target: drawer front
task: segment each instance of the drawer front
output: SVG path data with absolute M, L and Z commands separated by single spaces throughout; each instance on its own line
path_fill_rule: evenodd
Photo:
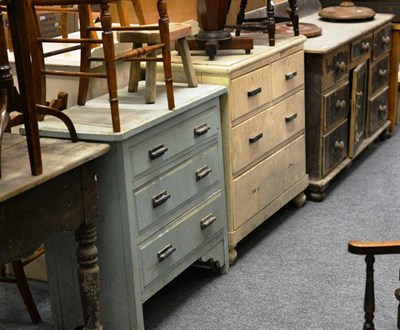
M 352 43 L 351 50 L 351 61 L 353 61 L 368 53 L 372 51 L 373 39 L 372 34 L 363 37 Z
M 330 130 L 334 126 L 345 119 L 348 115 L 350 110 L 350 100 L 349 83 L 347 80 L 346 82 L 330 93 L 323 97 L 324 120 L 324 133 Z
M 140 174 L 149 170 L 160 167 L 166 160 L 170 160 L 187 149 L 203 142 L 212 136 L 216 136 L 219 129 L 219 115 L 217 107 L 214 107 L 209 110 L 176 125 L 168 130 L 163 131 L 159 133 L 155 133 L 151 138 L 129 148 L 130 160 L 130 164 L 131 182 Z
M 250 112 L 262 106 L 271 101 L 271 83 L 272 79 L 271 74 L 271 67 L 268 65 L 232 80 L 229 91 L 231 118 L 233 121 Z
M 345 159 L 348 153 L 348 133 L 349 129 L 348 124 L 348 119 L 343 124 L 330 133 L 323 137 L 323 176 L 327 175 L 335 166 Z
M 300 51 L 295 53 L 273 63 L 272 64 L 272 75 L 273 79 L 272 88 L 272 99 L 274 100 L 294 89 L 304 84 L 304 51 Z
M 389 56 L 387 56 L 381 60 L 373 65 L 371 73 L 372 77 L 372 93 L 376 92 L 377 90 L 383 86 L 388 85 L 389 79 Z
M 377 58 L 384 53 L 389 51 L 391 47 L 391 26 L 390 24 L 374 32 L 373 47 L 373 59 Z
M 339 81 L 343 79 L 348 76 L 349 52 L 348 46 L 344 46 L 334 52 L 327 54 L 323 59 L 323 90 L 326 90 L 332 87 Z
M 382 91 L 382 92 L 372 99 L 370 100 L 370 104 L 369 108 L 370 112 L 369 123 L 369 129 L 368 133 L 371 135 L 388 120 L 388 87 Z
M 218 153 L 218 145 L 214 144 L 197 155 L 188 159 L 166 172 L 161 174 L 156 178 L 137 190 L 133 191 L 133 196 L 135 208 L 135 217 L 140 235 L 143 231 L 156 222 L 164 221 L 170 213 L 182 207 L 189 201 L 193 199 L 198 195 L 207 191 L 210 187 L 218 182 L 223 174 L 219 172 Z
M 232 130 L 232 145 L 231 152 L 233 173 L 236 173 L 246 166 L 286 140 L 303 130 L 305 125 L 304 110 L 304 92 L 303 90 L 272 107 L 260 113 L 246 121 L 236 126 Z
M 142 283 L 142 292 L 147 286 L 173 269 L 175 265 L 181 262 L 203 244 L 209 240 L 217 233 L 224 228 L 224 224 L 226 221 L 224 210 L 224 204 L 221 192 L 218 192 L 205 201 L 200 205 L 186 213 L 168 226 L 161 230 L 139 245 L 139 259 Z
M 232 188 L 233 194 L 233 221 L 234 231 L 242 225 L 250 218 L 259 212 L 305 176 L 305 138 L 302 134 L 301 136 L 276 152 L 269 157 L 235 179 L 234 179 Z

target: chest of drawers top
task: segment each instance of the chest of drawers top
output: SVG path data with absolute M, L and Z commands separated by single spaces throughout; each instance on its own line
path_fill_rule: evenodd
M 389 22 L 393 19 L 394 15 L 390 14 L 381 14 L 377 13 L 374 19 L 369 21 L 351 22 L 340 22 L 324 21 L 319 18 L 318 12 L 302 18 L 302 23 L 309 23 L 319 25 L 322 29 L 322 36 L 307 39 L 304 45 L 304 49 L 305 53 L 318 53 L 322 54 L 327 53 L 343 45 L 347 45 L 351 40 L 359 38 L 369 31 L 371 31 Z
M 293 36 L 285 37 L 277 35 L 276 44 L 274 47 L 267 46 L 268 38 L 265 34 L 258 36 L 254 36 L 254 41 L 255 45 L 253 50 L 251 50 L 251 54 L 246 55 L 243 50 L 220 50 L 214 60 L 210 60 L 208 56 L 204 56 L 204 51 L 191 51 L 191 56 L 194 67 L 200 83 L 202 82 L 202 76 L 207 75 L 227 77 L 233 79 L 249 72 L 278 60 L 290 53 L 303 48 L 303 44 L 306 39 L 304 36 L 293 37 Z M 176 67 L 182 66 L 180 56 L 172 56 L 173 65 Z
M 188 88 L 186 84 L 174 84 L 174 90 L 176 107 L 173 111 L 168 109 L 167 100 L 165 96 L 165 86 L 162 82 L 157 85 L 157 102 L 153 104 L 144 104 L 144 89 L 141 81 L 139 93 L 128 93 L 126 88 L 119 90 L 119 107 L 121 126 L 121 132 L 117 133 L 113 132 L 111 121 L 111 115 L 109 107 L 108 95 L 88 101 L 85 106 L 75 106 L 64 111 L 73 122 L 80 140 L 112 142 L 124 141 L 145 131 L 152 127 L 164 122 L 177 116 L 182 115 L 200 104 L 205 103 L 217 97 L 226 93 L 226 88 L 221 86 L 213 85 L 200 85 L 196 88 Z M 69 135 L 65 125 L 56 118 L 47 117 L 44 121 L 39 123 L 40 130 L 42 135 L 51 137 L 68 138 Z

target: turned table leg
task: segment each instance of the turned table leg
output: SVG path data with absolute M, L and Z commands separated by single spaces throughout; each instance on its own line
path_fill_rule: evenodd
M 96 223 L 98 215 L 98 206 L 97 185 L 94 167 L 94 163 L 91 162 L 82 167 L 82 182 L 84 214 L 84 220 L 81 226 L 75 232 L 75 239 L 78 244 L 76 253 L 79 266 L 78 271 L 78 277 L 83 314 L 84 322 L 83 330 L 103 330 L 100 319 L 100 300 L 99 296 L 100 286 L 100 278 L 98 262 L 98 250 L 95 244 L 96 240 Z
M 297 0 L 289 0 L 290 14 L 291 21 L 293 26 L 294 34 L 295 36 L 299 36 L 299 16 L 298 11 Z
M 272 0 L 268 0 L 267 3 L 266 12 L 267 10 L 267 27 L 269 39 L 269 46 L 275 46 L 275 24 L 274 9 L 274 5 Z

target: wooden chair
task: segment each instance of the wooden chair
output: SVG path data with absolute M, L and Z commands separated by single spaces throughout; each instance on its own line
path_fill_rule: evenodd
M 274 4 L 272 0 L 267 0 L 266 9 L 267 16 L 265 17 L 254 19 L 245 19 L 245 12 L 248 0 L 241 0 L 240 9 L 237 16 L 236 36 L 239 36 L 241 30 L 267 30 L 269 39 L 269 45 L 274 47 L 275 43 L 275 21 L 287 21 L 288 19 L 279 17 L 275 17 Z M 288 0 L 289 5 L 290 9 L 290 19 L 292 23 L 293 27 L 294 35 L 297 36 L 299 35 L 299 17 L 298 13 L 297 0 Z M 262 23 L 254 26 L 254 22 L 260 22 Z M 249 23 L 251 24 L 244 24 Z
M 365 321 L 363 328 L 365 330 L 374 330 L 375 328 L 373 321 L 374 317 L 375 307 L 374 282 L 374 267 L 375 255 L 400 254 L 400 241 L 365 242 L 365 241 L 350 240 L 348 243 L 348 251 L 353 254 L 361 255 L 365 255 L 366 267 L 366 282 L 364 302 Z M 398 305 L 398 313 L 397 328 L 400 329 L 400 304 Z M 395 291 L 395 296 L 399 302 L 400 302 L 400 288 Z
M 14 277 L 6 276 L 4 264 L 0 268 L 0 282 L 7 283 L 12 283 L 17 284 L 18 289 L 27 309 L 33 324 L 41 323 L 41 318 L 34 301 L 24 272 L 24 267 L 44 254 L 44 248 L 40 247 L 31 255 L 27 258 L 22 260 L 20 259 L 10 262 L 13 270 Z
M 186 79 L 189 87 L 197 87 L 198 83 L 191 59 L 187 38 L 198 32 L 196 31 L 193 33 L 191 24 L 179 23 L 171 23 L 169 26 L 169 38 L 171 42 L 177 42 L 179 53 L 181 57 Z M 141 47 L 145 44 L 150 45 L 161 43 L 161 36 L 159 31 L 126 31 L 118 33 L 118 41 L 121 43 L 129 43 L 136 47 Z M 146 61 L 145 79 L 146 83 L 145 92 L 145 99 L 146 103 L 154 103 L 156 98 L 156 63 L 153 61 Z M 140 78 L 140 61 L 136 61 L 131 63 L 128 88 L 128 92 L 137 92 Z M 141 0 L 131 0 L 140 25 L 145 27 L 147 22 L 143 13 Z M 121 14 L 120 19 L 121 22 Z
M 115 65 L 117 61 L 126 60 L 141 60 L 154 61 L 155 57 L 148 57 L 142 58 L 142 56 L 161 49 L 166 84 L 168 105 L 171 110 L 175 107 L 173 91 L 168 18 L 166 4 L 166 0 L 158 0 L 157 7 L 160 19 L 158 25 L 145 28 L 159 31 L 161 42 L 156 44 L 133 49 L 121 54 L 115 54 L 113 31 L 138 30 L 143 30 L 142 27 L 121 26 L 116 28 L 112 26 L 108 0 L 90 0 L 83 2 L 79 0 L 28 0 L 24 6 L 29 16 L 32 25 L 31 40 L 31 49 L 35 48 L 34 44 L 38 44 L 37 53 L 32 54 L 33 67 L 37 74 L 42 75 L 42 83 L 45 84 L 45 75 L 58 75 L 79 77 L 78 105 L 82 105 L 86 103 L 90 78 L 103 78 L 107 79 L 113 131 L 117 132 L 121 131 L 119 116 L 116 69 Z M 41 8 L 56 5 L 78 5 L 80 28 L 80 38 L 41 38 L 36 18 L 37 7 Z M 81 54 L 80 68 L 79 72 L 74 72 L 47 70 L 45 64 L 45 58 L 64 53 L 70 52 L 76 50 L 80 50 Z M 99 3 L 101 10 L 100 18 L 101 26 L 92 26 L 90 6 Z M 77 44 L 73 46 L 67 46 L 58 50 L 44 53 L 42 45 L 44 42 L 66 44 Z M 104 56 L 99 57 L 93 56 L 91 49 L 94 44 L 103 46 Z M 94 62 L 104 62 L 105 72 L 93 72 L 90 65 Z M 93 37 L 93 32 L 101 32 L 101 38 Z

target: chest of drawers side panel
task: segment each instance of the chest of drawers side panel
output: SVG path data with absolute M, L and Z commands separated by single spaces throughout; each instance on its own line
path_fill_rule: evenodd
M 322 99 L 323 95 L 322 88 L 323 84 L 322 77 L 323 56 L 319 54 L 309 54 L 305 53 L 305 106 L 306 128 L 306 160 L 307 172 L 311 178 L 320 178 L 322 175 L 321 171 L 322 161 L 322 154 L 321 145 L 323 132 L 322 131 L 321 123 L 323 119 L 321 110 L 322 106 Z

